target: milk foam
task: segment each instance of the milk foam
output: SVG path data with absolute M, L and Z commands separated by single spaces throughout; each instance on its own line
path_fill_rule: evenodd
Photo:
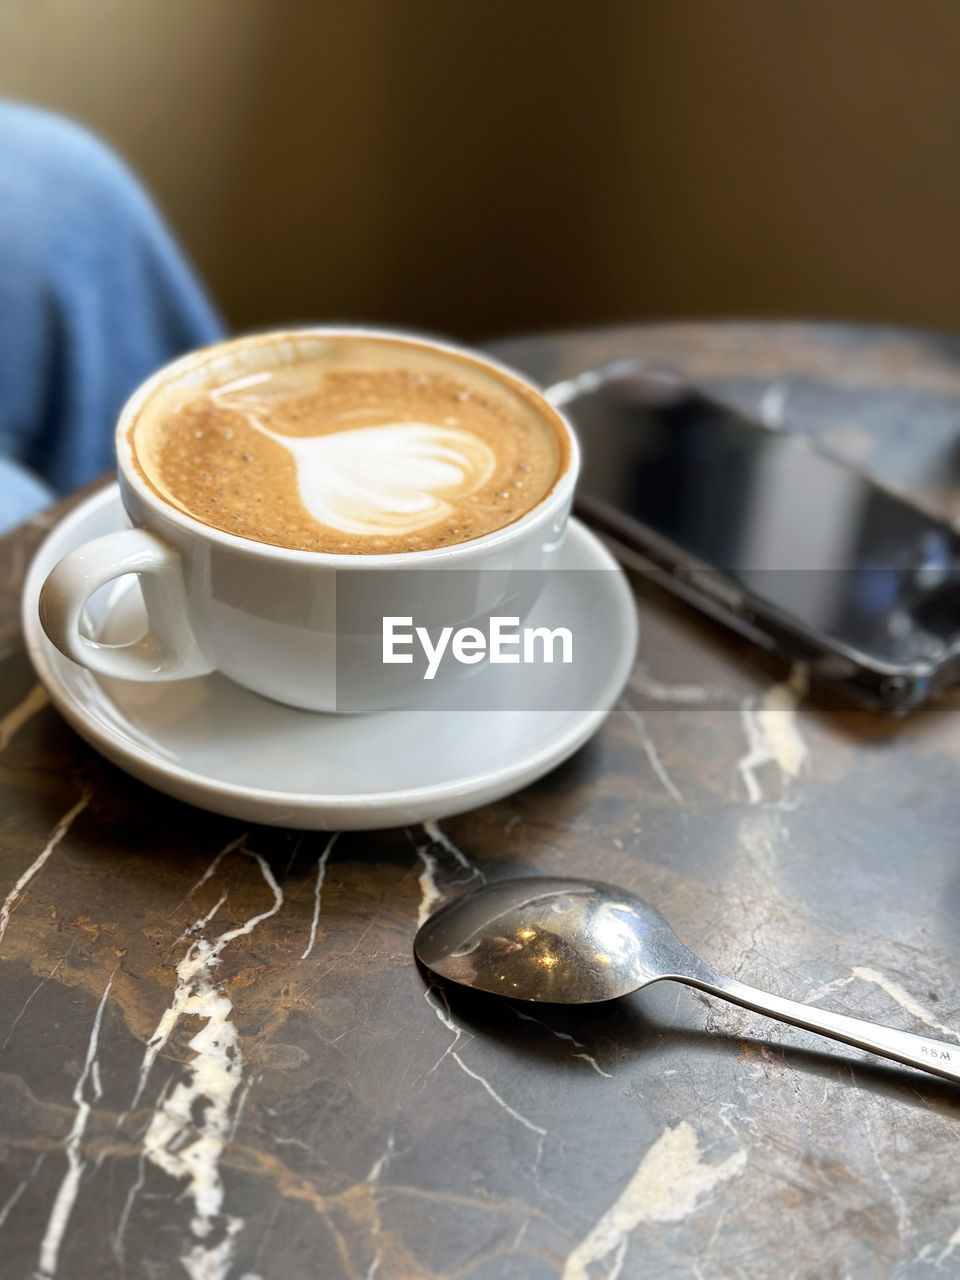
M 568 461 L 563 436 L 538 398 L 467 359 L 404 340 L 365 335 L 292 341 L 280 334 L 277 339 L 241 339 L 154 394 L 127 431 L 142 478 L 165 500 L 206 525 L 251 540 L 293 549 L 341 554 L 390 554 L 438 548 L 481 537 L 519 519 L 547 494 Z
M 272 432 L 249 410 L 243 412 L 252 427 L 286 448 L 295 460 L 301 502 L 316 521 L 340 532 L 356 535 L 397 535 L 416 531 L 452 514 L 453 508 L 447 498 L 463 498 L 474 492 L 492 476 L 497 461 L 491 448 L 474 434 L 458 428 L 422 422 L 402 422 L 343 430 L 315 437 L 289 437 Z

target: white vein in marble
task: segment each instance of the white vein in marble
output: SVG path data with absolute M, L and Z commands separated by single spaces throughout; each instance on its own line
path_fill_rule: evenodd
M 394 1134 L 390 1133 L 383 1151 L 373 1163 L 365 1181 L 371 1189 L 371 1200 L 373 1212 L 372 1237 L 374 1252 L 365 1275 L 365 1280 L 374 1280 L 379 1271 L 383 1255 L 381 1243 L 383 1228 L 376 1193 L 381 1178 L 388 1167 L 394 1155 L 395 1141 Z
M 81 1176 L 85 1167 L 81 1146 L 92 1104 L 86 1095 L 87 1080 L 92 1076 L 94 1083 L 99 1077 L 93 1072 L 96 1066 L 99 1038 L 103 1014 L 114 976 L 111 973 L 98 1005 L 88 1043 L 84 1064 L 72 1094 L 76 1109 L 73 1123 L 65 1143 L 67 1169 L 62 1180 L 49 1216 L 40 1249 L 38 1276 L 51 1277 L 56 1274 L 60 1248 L 78 1194 Z M 98 1100 L 102 1092 L 96 1083 L 92 1089 L 93 1100 Z
M 318 859 L 314 895 L 314 906 L 308 943 L 300 959 L 307 959 L 314 946 L 316 939 L 322 899 L 322 892 L 328 860 L 340 833 L 336 832 L 330 836 Z
M 26 1189 L 32 1181 L 46 1157 L 47 1152 L 41 1152 L 37 1157 L 27 1176 L 21 1180 L 5 1202 L 0 1208 L 0 1229 L 4 1225 L 10 1213 L 16 1205 Z
M 911 1217 L 905 1200 L 892 1177 L 878 1148 L 871 1121 L 869 1110 L 865 1110 L 863 1116 L 863 1131 L 872 1154 L 881 1180 L 887 1188 L 896 1218 L 898 1236 L 902 1243 L 907 1240 L 911 1227 Z
M 235 939 L 247 935 L 281 909 L 284 895 L 264 857 L 252 852 L 274 901 L 271 906 L 209 941 L 203 933 L 227 894 L 186 932 L 198 934 L 177 966 L 177 984 L 172 998 L 146 1048 L 131 1109 L 138 1103 L 153 1064 L 182 1016 L 197 1017 L 203 1024 L 188 1044 L 196 1055 L 184 1066 L 181 1078 L 160 1096 L 142 1141 L 142 1157 L 175 1179 L 186 1182 L 185 1193 L 192 1201 L 191 1244 L 180 1261 L 191 1280 L 226 1280 L 232 1263 L 235 1238 L 245 1222 L 240 1216 L 224 1213 L 224 1190 L 218 1165 L 235 1117 L 234 1097 L 244 1084 L 244 1060 L 238 1031 L 232 1020 L 233 1003 L 216 974 L 224 949 Z M 217 1224 L 223 1233 L 215 1245 L 207 1242 Z M 122 1255 L 122 1232 L 119 1228 L 114 1250 Z M 126 1205 L 121 1227 L 125 1228 L 130 1206 Z M 213 862 L 218 865 L 225 850 Z
M 117 1226 L 111 1237 L 110 1243 L 113 1255 L 118 1264 L 123 1267 L 125 1259 L 124 1252 L 124 1242 L 128 1223 L 131 1212 L 145 1182 L 146 1168 L 146 1154 L 141 1150 L 138 1160 L 136 1178 L 128 1190 Z
M 388 1137 L 384 1150 L 373 1163 L 366 1179 L 370 1185 L 376 1185 L 389 1165 L 394 1155 L 395 1143 L 395 1136 L 391 1133 Z
M 440 828 L 436 821 L 428 821 L 423 824 L 424 831 L 433 843 L 439 845 L 450 854 L 463 869 L 468 872 L 471 879 L 475 878 L 484 881 L 485 877 L 483 873 L 450 839 Z
M 22 701 L 0 718 L 0 751 L 4 750 L 20 729 L 35 715 L 49 704 L 49 698 L 43 686 L 39 682 L 34 684 Z
M 443 870 L 439 859 L 431 850 L 437 848 L 450 855 L 457 866 L 468 873 L 465 877 L 451 878 L 451 884 L 463 885 L 475 880 L 485 882 L 485 876 L 443 832 L 434 820 L 423 823 L 424 831 L 428 838 L 426 843 L 414 844 L 415 851 L 424 868 L 418 878 L 421 897 L 418 907 L 417 924 L 418 928 L 429 918 L 438 904 L 442 902 L 444 895 L 438 883 L 438 877 Z
M 170 949 L 171 954 L 184 941 L 202 931 L 206 926 L 218 913 L 229 897 L 229 889 L 224 889 L 218 899 L 206 914 L 186 927 L 175 940 Z M 134 1100 L 134 1106 L 139 1099 L 139 1094 Z M 145 1082 L 145 1076 L 141 1079 L 141 1084 Z M 121 1122 L 127 1113 L 125 1113 L 120 1118 Z
M 244 1083 L 234 1110 L 228 1141 L 232 1144 L 235 1139 L 246 1102 L 252 1088 L 264 1078 L 262 1074 L 252 1075 Z
M 577 1051 L 573 1053 L 572 1057 L 584 1061 L 600 1076 L 607 1079 L 611 1079 L 612 1075 L 601 1068 L 593 1056 L 587 1053 L 585 1044 L 570 1034 L 556 1030 L 532 1015 L 513 1007 L 513 1011 L 520 1020 L 537 1025 L 559 1040 L 571 1043 Z
M 423 865 L 423 869 L 418 878 L 421 897 L 418 905 L 417 922 L 417 928 L 423 925 L 432 914 L 437 904 L 443 899 L 436 880 L 438 868 L 437 860 L 428 851 L 428 845 L 416 846 L 416 852 Z
M 621 699 L 620 705 L 635 731 L 655 775 L 668 794 L 679 804 L 683 803 L 683 796 L 669 774 L 650 735 L 643 717 L 626 699 Z
M 711 685 L 665 683 L 654 678 L 641 668 L 634 672 L 629 681 L 629 686 L 638 693 L 652 701 L 670 704 L 693 706 L 713 704 L 735 703 L 735 696 L 732 691 Z
M 852 971 L 852 977 L 878 986 L 892 999 L 906 1011 L 916 1018 L 930 1027 L 960 1042 L 960 1030 L 942 1023 L 923 1005 L 900 985 L 871 968 L 857 966 Z
M 5 1051 L 19 1023 L 25 1014 L 27 1009 L 32 1001 L 39 992 L 56 974 L 65 959 L 65 955 L 59 958 L 49 973 L 39 981 L 27 997 L 12 1023 L 0 1048 L 0 1055 Z
M 796 713 L 799 703 L 806 691 L 806 672 L 798 663 L 787 681 L 772 685 L 759 700 L 750 695 L 741 705 L 741 721 L 749 749 L 737 763 L 750 805 L 759 804 L 765 799 L 758 772 L 771 765 L 779 771 L 783 783 L 795 781 L 808 766 L 809 753 L 798 726 Z
M 956 1249 L 960 1248 L 960 1226 L 958 1226 L 938 1256 L 934 1265 L 939 1269 L 942 1269 L 943 1263 L 947 1261 Z
M 178 905 L 177 910 L 193 897 L 199 889 L 211 879 L 225 857 L 243 847 L 249 835 L 248 830 L 244 832 L 224 845 L 217 853 L 200 877 L 193 885 Z
M 879 987 L 897 1004 L 913 1017 L 930 1028 L 960 1043 L 960 1029 L 949 1026 L 937 1019 L 931 1011 L 898 983 L 872 968 L 857 966 L 846 976 L 832 980 L 806 993 L 805 1002 L 810 1003 L 847 986 L 856 981 L 862 981 Z
M 432 1074 L 449 1055 L 464 1073 L 479 1084 L 496 1104 L 515 1121 L 539 1137 L 536 1162 L 538 1165 L 542 1154 L 544 1140 L 548 1134 L 547 1130 L 529 1119 L 509 1104 L 490 1083 L 486 1078 L 465 1063 L 457 1047 L 463 1032 L 453 1019 L 445 994 L 438 988 L 428 988 L 424 995 L 442 1025 L 453 1034 L 454 1039 L 427 1074 Z M 441 1003 L 437 1003 L 430 998 L 433 993 L 438 995 Z
M 44 865 L 59 844 L 67 834 L 77 818 L 89 805 L 92 795 L 91 789 L 86 789 L 78 801 L 61 817 L 40 853 L 21 875 L 0 906 L 0 942 L 4 937 L 12 910 L 25 888 Z
M 703 1159 L 696 1133 L 686 1120 L 673 1127 L 668 1127 L 646 1152 L 636 1171 L 614 1204 L 602 1216 L 590 1232 L 567 1257 L 562 1280 L 589 1280 L 591 1266 L 610 1259 L 604 1280 L 617 1280 L 621 1272 L 630 1235 L 641 1223 L 682 1221 L 695 1212 L 702 1197 L 722 1182 L 741 1174 L 746 1164 L 746 1152 L 739 1150 L 717 1164 L 708 1164 Z

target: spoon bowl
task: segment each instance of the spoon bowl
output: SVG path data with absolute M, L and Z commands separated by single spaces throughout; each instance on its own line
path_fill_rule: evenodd
M 415 953 L 424 965 L 443 978 L 471 988 L 524 1001 L 571 1004 L 600 1002 L 621 997 L 663 977 L 662 961 L 673 956 L 678 974 L 693 958 L 656 910 L 624 890 L 604 882 L 541 877 L 493 882 L 460 896 L 429 918 L 415 937 Z
M 413 946 L 420 962 L 440 977 L 474 989 L 520 1001 L 577 1004 L 614 1000 L 660 980 L 679 981 L 754 1011 L 960 1083 L 960 1046 L 881 1026 L 843 1014 L 817 1008 L 760 991 L 714 970 L 686 948 L 656 909 L 620 887 L 599 881 L 554 877 L 527 877 L 484 884 L 449 902 L 420 927 Z

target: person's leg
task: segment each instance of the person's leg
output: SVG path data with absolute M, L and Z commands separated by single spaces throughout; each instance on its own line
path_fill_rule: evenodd
M 0 101 L 0 461 L 0 518 L 0 531 L 39 508 L 47 485 L 51 496 L 76 488 L 114 466 L 112 434 L 120 406 L 141 380 L 180 352 L 218 340 L 223 331 L 221 322 L 146 194 L 125 166 L 103 143 L 74 123 L 32 107 Z

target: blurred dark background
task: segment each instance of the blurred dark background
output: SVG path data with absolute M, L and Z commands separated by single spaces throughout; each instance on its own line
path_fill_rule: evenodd
M 949 0 L 350 0 L 0 0 L 0 93 L 53 107 L 79 119 L 110 140 L 146 179 L 234 327 L 330 319 L 373 320 L 432 328 L 472 339 L 508 332 L 657 317 L 804 315 L 960 327 L 960 3 Z

